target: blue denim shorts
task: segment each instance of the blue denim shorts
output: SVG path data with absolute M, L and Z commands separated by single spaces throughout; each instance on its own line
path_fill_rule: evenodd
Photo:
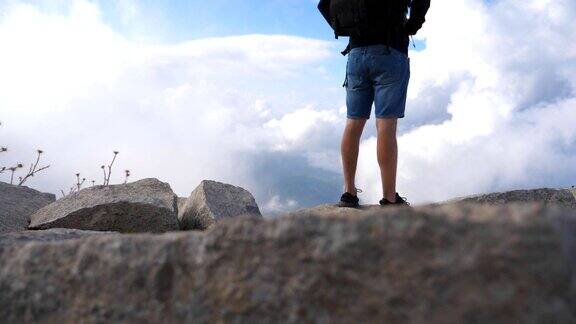
M 393 48 L 382 45 L 371 45 L 373 46 L 357 47 L 352 49 L 348 57 L 344 86 L 346 89 L 347 117 L 354 119 L 370 119 L 372 103 L 375 107 L 375 114 L 377 118 L 404 118 L 407 92 L 410 75 L 410 60 L 407 55 Z

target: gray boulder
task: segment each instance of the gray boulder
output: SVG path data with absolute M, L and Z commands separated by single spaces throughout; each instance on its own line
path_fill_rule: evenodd
M 101 231 L 113 231 L 126 233 L 145 232 L 159 232 L 174 231 L 179 229 L 177 215 L 177 198 L 168 184 L 155 179 L 145 179 L 129 184 L 91 187 L 72 194 L 61 199 L 56 202 L 41 209 L 32 215 L 29 229 L 66 228 Z
M 27 187 L 11 185 L 6 183 L 0 182 L 0 233 L 2 233 L 25 230 L 30 222 L 30 216 L 39 209 L 55 201 L 55 195 L 47 193 L 43 193 Z
M 516 204 L 496 206 L 462 203 L 411 208 L 391 207 L 371 210 L 348 217 L 332 206 L 336 215 L 330 216 L 327 205 L 321 215 L 315 215 L 316 211 L 307 211 L 273 220 L 238 218 L 227 219 L 205 232 L 183 232 L 158 235 L 102 235 L 52 243 L 33 242 L 0 249 L 0 323 L 51 323 L 55 322 L 110 323 L 118 322 L 137 323 L 430 323 L 575 323 L 576 287 L 574 279 L 576 248 L 576 212 L 553 205 L 535 204 Z
M 521 190 L 517 190 L 505 192 L 482 194 L 459 198 L 450 201 L 473 202 L 491 204 L 503 204 L 513 202 L 538 202 L 558 204 L 565 207 L 576 209 L 576 196 L 568 189 L 562 189 L 540 188 L 542 189 Z
M 259 208 L 252 194 L 243 188 L 214 181 L 204 180 L 191 194 L 185 203 L 183 211 L 179 214 L 180 226 L 182 230 L 204 230 L 214 224 L 228 218 L 241 216 L 244 217 L 257 217 L 262 218 Z

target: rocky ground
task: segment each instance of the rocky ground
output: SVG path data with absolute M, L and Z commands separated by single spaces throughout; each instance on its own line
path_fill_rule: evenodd
M 413 207 L 391 207 L 367 206 L 360 209 L 338 208 L 330 204 L 302 210 L 274 219 L 263 219 L 251 194 L 241 188 L 215 182 L 202 182 L 187 199 L 176 197 L 167 184 L 152 178 L 127 185 L 91 188 L 44 206 L 34 204 L 25 220 L 34 231 L 16 226 L 0 235 L 0 323 L 182 323 L 225 323 L 572 323 L 576 322 L 576 282 L 573 275 L 576 262 L 576 196 L 569 190 L 543 189 L 462 197 L 446 203 Z M 25 205 L 30 194 L 25 199 L 1 189 L 0 204 L 12 199 L 8 206 Z M 0 224 L 14 223 L 10 217 L 22 218 L 27 212 L 1 212 Z

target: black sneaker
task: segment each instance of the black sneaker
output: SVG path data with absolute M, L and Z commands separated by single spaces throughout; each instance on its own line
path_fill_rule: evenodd
M 381 206 L 393 205 L 406 206 L 410 206 L 410 204 L 404 197 L 400 197 L 398 193 L 396 193 L 396 200 L 395 202 L 391 202 L 384 198 L 379 202 Z
M 341 197 L 339 204 L 339 207 L 360 208 L 359 202 L 359 199 L 357 195 L 353 195 L 349 192 L 345 192 Z M 359 189 L 356 189 L 356 193 L 363 192 Z

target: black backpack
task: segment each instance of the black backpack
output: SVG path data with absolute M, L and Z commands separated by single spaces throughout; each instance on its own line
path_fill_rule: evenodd
M 407 10 L 410 0 L 321 0 L 318 6 L 319 10 L 334 30 L 336 38 L 340 36 L 354 36 L 365 37 L 387 35 L 396 31 L 400 31 L 404 24 L 406 19 Z

